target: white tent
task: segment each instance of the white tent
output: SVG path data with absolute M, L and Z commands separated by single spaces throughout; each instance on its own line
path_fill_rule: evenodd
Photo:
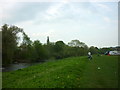
M 120 55 L 120 51 L 109 51 L 109 55 Z

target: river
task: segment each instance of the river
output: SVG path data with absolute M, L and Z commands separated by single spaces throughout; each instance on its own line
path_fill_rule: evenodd
M 3 72 L 6 72 L 13 71 L 24 68 L 34 65 L 43 63 L 44 62 L 45 62 L 47 61 L 42 61 L 42 62 L 32 63 L 19 63 L 11 64 L 7 67 L 0 68 L 1 69 L 2 69 L 2 73 Z M 1 71 L 1 70 L 0 70 L 0 71 Z

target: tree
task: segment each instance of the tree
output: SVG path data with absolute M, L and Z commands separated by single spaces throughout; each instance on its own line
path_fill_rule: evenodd
M 54 42 L 49 42 L 49 44 L 45 45 L 44 46 L 44 47 L 46 51 L 47 56 L 50 60 L 50 58 L 54 59 L 55 47 L 55 43 Z
M 2 51 L 3 65 L 6 65 L 12 63 L 14 55 L 15 50 L 16 50 L 19 38 L 17 35 L 19 32 L 22 32 L 22 29 L 17 27 L 18 26 L 9 26 L 6 24 L 5 23 L 2 27 Z
M 89 49 L 89 51 L 93 54 L 98 54 L 98 52 L 99 52 L 97 47 L 91 46 Z
M 28 35 L 25 34 L 25 32 L 23 32 L 23 42 L 22 43 L 26 45 L 31 45 L 32 42 L 28 36 Z
M 73 40 L 67 44 L 70 46 L 75 47 L 87 47 L 87 45 L 85 43 L 81 42 L 78 40 Z
M 45 49 L 42 45 L 39 40 L 37 40 L 33 42 L 33 47 L 35 52 L 34 53 L 34 54 L 36 61 L 43 60 L 47 58 L 47 54 Z
M 55 44 L 55 49 L 54 47 L 55 51 L 55 56 L 57 59 L 65 57 L 64 56 L 64 48 L 65 50 L 64 46 L 65 48 L 65 43 L 62 41 L 57 41 Z
M 60 52 L 63 51 L 65 45 L 63 41 L 57 41 L 55 44 L 55 48 L 56 52 Z
M 79 40 L 72 40 L 71 42 L 68 43 L 68 46 L 73 47 L 74 48 L 74 50 L 70 51 L 72 53 L 72 56 L 82 56 L 82 55 L 86 55 L 88 51 L 88 46 L 85 43 L 81 42 Z M 75 48 L 76 47 L 76 48 Z M 75 52 L 74 51 L 75 51 Z M 74 54 L 75 53 L 75 54 Z

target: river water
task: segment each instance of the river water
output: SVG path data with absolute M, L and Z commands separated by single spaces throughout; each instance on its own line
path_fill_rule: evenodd
M 43 60 L 42 62 L 32 63 L 21 63 L 11 64 L 7 67 L 0 68 L 1 70 L 2 68 L 2 72 L 6 72 L 13 71 L 24 68 L 34 65 L 43 63 Z M 45 62 L 45 61 L 44 60 L 44 62 Z

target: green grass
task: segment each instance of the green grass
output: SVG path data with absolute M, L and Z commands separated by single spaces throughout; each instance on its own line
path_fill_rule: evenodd
M 2 87 L 2 72 L 0 72 L 0 90 Z
M 2 84 L 3 88 L 117 88 L 118 86 L 118 57 L 116 56 L 93 56 L 92 62 L 87 59 L 88 58 L 84 56 L 82 57 L 75 57 L 63 59 L 56 61 L 47 62 L 42 64 L 40 64 L 33 66 L 28 67 L 21 70 L 14 71 L 8 72 L 3 72 L 2 79 L 3 80 Z M 102 68 L 99 70 L 96 68 L 98 67 Z

